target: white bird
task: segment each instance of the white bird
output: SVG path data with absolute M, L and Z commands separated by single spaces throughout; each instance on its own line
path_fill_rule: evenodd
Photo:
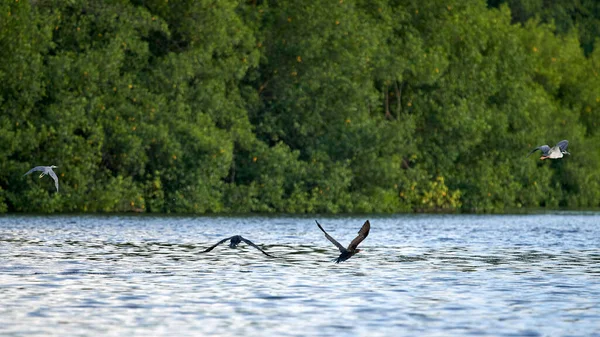
M 58 178 L 54 171 L 51 169 L 56 168 L 58 168 L 58 166 L 50 165 L 52 166 L 37 166 L 33 168 L 26 173 L 25 172 L 24 176 L 29 174 L 35 171 L 42 171 L 42 172 L 39 177 L 40 178 L 41 178 L 45 175 L 50 175 L 53 179 L 55 182 L 55 186 L 58 193 L 59 187 Z
M 568 145 L 568 140 L 562 140 L 555 146 L 551 148 L 547 145 L 543 145 L 536 148 L 529 152 L 528 156 L 538 150 L 542 151 L 543 156 L 539 158 L 542 160 L 547 159 L 557 159 L 562 158 L 566 154 L 570 155 L 570 153 L 566 150 Z

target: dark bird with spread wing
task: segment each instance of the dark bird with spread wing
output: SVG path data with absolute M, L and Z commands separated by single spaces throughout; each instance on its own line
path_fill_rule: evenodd
M 345 261 L 360 251 L 357 247 L 368 235 L 370 230 L 370 223 L 368 219 L 359 231 L 357 237 L 351 242 L 347 248 L 343 246 L 327 233 L 319 223 L 315 220 L 318 226 L 323 232 L 328 240 L 332 242 L 340 251 L 341 253 L 338 258 L 334 259 L 335 262 L 338 263 Z
M 223 239 L 214 245 L 208 248 L 202 252 L 200 253 L 204 253 L 209 252 L 219 245 L 229 240 L 230 240 L 229 247 L 232 248 L 236 248 L 239 243 L 243 242 L 257 249 L 263 253 L 264 254 L 270 257 L 274 257 L 264 251 L 252 242 L 250 240 L 246 239 L 239 235 L 236 235 L 231 237 Z

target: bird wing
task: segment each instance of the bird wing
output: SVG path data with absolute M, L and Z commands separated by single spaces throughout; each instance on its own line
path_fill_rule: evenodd
M 275 257 L 267 253 L 252 242 L 249 240 L 242 237 L 242 241 L 251 246 L 257 249 L 263 253 L 264 254 L 270 257 Z
M 55 186 L 57 190 L 57 192 L 59 191 L 59 187 L 58 178 L 55 172 L 51 169 L 49 171 L 49 175 L 52 177 L 55 182 Z
M 550 149 L 551 148 L 547 145 L 543 145 L 536 148 L 529 152 L 527 156 L 531 155 L 533 153 L 538 150 L 541 150 L 544 155 L 547 155 L 549 153 Z
M 357 236 L 349 245 L 347 249 L 351 251 L 356 249 L 359 244 L 368 236 L 370 229 L 370 223 L 368 219 L 363 225 L 359 231 Z
M 212 250 L 219 245 L 227 241 L 228 240 L 229 240 L 234 236 L 227 238 L 226 238 L 220 241 L 214 245 L 201 252 L 202 253 L 210 252 Z
M 25 172 L 24 176 L 29 174 L 35 171 L 44 171 L 45 169 L 45 167 L 43 166 L 37 166 L 31 169 L 26 173 Z
M 562 152 L 566 151 L 568 144 L 568 140 L 563 140 L 558 143 L 557 144 L 556 146 L 560 148 L 561 152 Z
M 318 221 L 315 220 L 315 221 L 320 229 L 323 231 L 327 239 L 333 243 L 334 245 L 338 247 L 338 248 L 342 253 L 347 251 L 347 249 L 338 242 L 328 234 L 318 222 Z

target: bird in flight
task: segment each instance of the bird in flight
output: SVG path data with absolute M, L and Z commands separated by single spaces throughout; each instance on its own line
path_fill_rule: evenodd
M 540 158 L 541 160 L 550 159 L 557 159 L 562 158 L 564 154 L 570 155 L 570 153 L 566 150 L 568 145 L 568 140 L 562 140 L 553 147 L 551 148 L 547 145 L 543 145 L 536 148 L 529 152 L 528 156 L 538 150 L 542 151 L 542 155 Z
M 224 239 L 220 241 L 214 245 L 208 248 L 202 252 L 200 253 L 204 253 L 209 252 L 219 245 L 229 240 L 230 240 L 229 247 L 232 248 L 236 248 L 239 243 L 243 242 L 257 249 L 263 253 L 264 254 L 270 257 L 274 257 L 264 251 L 252 242 L 250 240 L 246 239 L 239 235 L 235 235 Z
M 349 244 L 347 248 L 343 246 L 327 233 L 319 223 L 315 220 L 318 226 L 323 232 L 326 238 L 330 241 L 339 249 L 341 253 L 338 258 L 334 259 L 335 262 L 338 263 L 345 261 L 360 251 L 357 247 L 368 235 L 370 230 L 370 224 L 369 220 L 366 221 L 358 232 L 358 236 Z
M 58 168 L 58 166 L 50 165 L 52 166 L 37 166 L 33 168 L 26 173 L 25 172 L 24 176 L 29 174 L 35 171 L 42 171 L 42 172 L 39 177 L 40 178 L 41 178 L 45 175 L 50 175 L 54 181 L 57 192 L 58 192 L 59 188 L 58 178 L 54 171 L 53 172 L 53 168 Z

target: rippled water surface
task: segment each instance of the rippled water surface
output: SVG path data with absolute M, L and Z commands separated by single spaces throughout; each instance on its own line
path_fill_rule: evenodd
M 472 216 L 468 215 L 408 215 L 388 217 L 371 217 L 371 233 L 361 245 L 364 251 L 339 265 L 330 261 L 339 253 L 318 229 L 311 217 L 159 217 L 137 216 L 0 216 L 0 336 L 198 336 L 202 335 L 277 336 L 456 336 L 475 335 L 498 336 L 600 336 L 600 213 L 559 213 L 539 215 Z M 366 217 L 318 218 L 332 236 L 345 245 L 353 239 Z M 222 239 L 236 234 L 242 235 L 278 258 L 270 258 L 244 243 L 234 250 L 223 244 L 207 254 L 198 253 Z

